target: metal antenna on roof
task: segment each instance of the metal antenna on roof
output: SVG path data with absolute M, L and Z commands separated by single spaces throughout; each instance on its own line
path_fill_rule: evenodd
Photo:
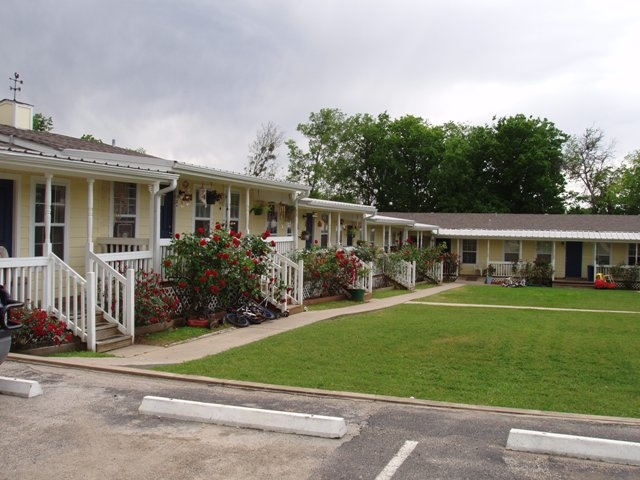
M 19 75 L 16 71 L 14 74 L 14 78 L 9 77 L 9 80 L 13 82 L 13 86 L 10 86 L 10 91 L 13 91 L 13 101 L 16 101 L 16 92 L 21 91 L 21 87 L 16 86 L 19 84 L 22 85 L 23 81 L 19 79 Z

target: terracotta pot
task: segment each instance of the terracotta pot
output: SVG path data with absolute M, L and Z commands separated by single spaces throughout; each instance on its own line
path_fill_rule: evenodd
M 209 328 L 210 324 L 209 320 L 205 318 L 193 318 L 187 320 L 187 325 L 193 327 L 200 327 Z

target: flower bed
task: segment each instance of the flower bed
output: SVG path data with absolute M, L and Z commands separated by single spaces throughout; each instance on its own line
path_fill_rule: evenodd
M 170 245 L 171 255 L 165 259 L 164 265 L 166 277 L 170 280 L 181 303 L 181 313 L 188 318 L 206 318 L 206 315 L 215 311 L 223 311 L 245 299 L 258 297 L 261 293 L 260 286 L 263 280 L 275 285 L 278 280 L 269 276 L 269 257 L 275 246 L 275 242 L 267 240 L 270 235 L 268 231 L 259 236 L 253 235 L 243 236 L 241 232 L 225 231 L 219 223 L 212 232 L 206 232 L 201 228 L 193 234 L 176 234 Z M 276 285 L 276 291 L 285 289 L 285 285 Z
M 66 324 L 44 310 L 37 308 L 25 308 L 15 308 L 11 310 L 10 315 L 11 320 L 22 324 L 22 327 L 17 329 L 12 332 L 12 340 L 11 351 L 18 351 L 32 349 L 42 347 L 55 347 L 73 342 L 74 338 L 73 334 L 67 330 Z

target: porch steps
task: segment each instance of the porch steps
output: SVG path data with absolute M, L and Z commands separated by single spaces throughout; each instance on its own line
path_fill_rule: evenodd
M 132 345 L 133 341 L 131 335 L 125 335 L 120 332 L 115 324 L 110 323 L 103 319 L 101 314 L 96 313 L 96 352 L 105 352 Z
M 586 279 L 572 278 L 564 278 L 560 279 L 553 279 L 553 287 L 571 287 L 593 288 L 594 282 Z

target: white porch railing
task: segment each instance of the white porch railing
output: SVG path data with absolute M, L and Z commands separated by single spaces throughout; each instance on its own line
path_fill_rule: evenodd
M 135 271 L 149 271 L 153 269 L 153 265 L 152 252 L 148 250 L 143 251 L 133 251 L 117 253 L 110 253 L 94 254 L 96 258 L 98 258 L 102 261 L 107 264 L 113 269 L 118 272 L 124 272 L 129 269 L 133 269 Z
M 523 262 L 519 262 L 497 261 L 489 261 L 488 265 L 494 266 L 495 272 L 490 276 L 497 277 L 510 277 L 516 275 L 524 264 Z M 480 270 L 486 274 L 487 267 L 485 267 Z M 513 270 L 515 265 L 515 271 Z
M 117 325 L 119 331 L 134 338 L 135 270 L 129 266 L 126 270 L 126 276 L 120 273 L 98 255 L 88 252 L 88 271 L 95 275 L 96 287 L 96 305 L 106 320 Z M 122 253 L 118 256 L 126 255 Z
M 282 311 L 286 311 L 289 304 L 302 305 L 303 301 L 303 261 L 297 263 L 278 252 L 274 252 L 271 256 L 271 260 L 267 277 L 262 281 L 261 286 L 262 293 L 269 302 L 276 306 Z M 281 294 L 285 297 L 280 296 L 277 287 L 280 283 L 287 286 L 286 290 Z M 275 282 L 270 281 L 271 278 L 276 278 Z
M 389 259 L 385 257 L 384 273 L 397 283 L 410 290 L 414 290 L 416 285 L 416 265 L 415 261 L 410 262 L 402 260 L 391 263 Z
M 48 257 L 21 257 L 5 259 L 0 259 L 0 281 L 15 299 L 25 302 L 26 306 L 40 308 L 54 315 L 61 321 L 65 322 L 70 330 L 90 347 L 92 342 L 95 350 L 95 298 L 91 293 L 91 287 L 85 279 L 54 254 L 50 253 Z
M 275 245 L 274 249 L 277 251 L 275 252 L 285 255 L 289 254 L 295 250 L 295 241 L 293 236 L 270 236 L 265 240 L 269 242 L 274 241 Z
M 101 253 L 132 252 L 136 251 L 149 250 L 150 243 L 149 239 L 143 238 L 130 238 L 108 237 L 101 237 L 96 239 L 95 243 Z
M 360 261 L 362 267 L 367 270 L 364 275 L 358 278 L 354 284 L 350 288 L 364 289 L 368 293 L 372 293 L 373 289 L 374 266 L 374 262 L 366 262 Z
M 444 269 L 443 262 L 436 262 L 427 270 L 426 275 L 431 279 L 438 283 L 442 283 L 444 276 Z M 451 272 L 451 275 L 456 275 L 457 272 Z

